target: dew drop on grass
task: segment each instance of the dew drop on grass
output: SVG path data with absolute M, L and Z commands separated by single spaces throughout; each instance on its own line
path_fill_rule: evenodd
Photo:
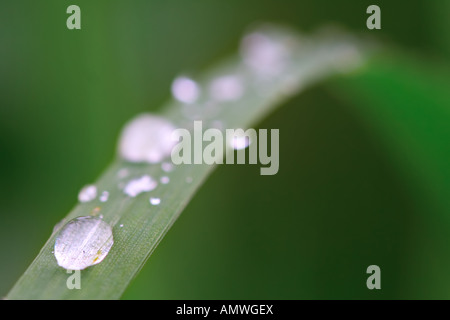
M 142 114 L 130 121 L 124 128 L 121 135 L 119 143 L 119 152 L 122 158 L 130 162 L 137 162 L 158 163 L 170 155 L 173 147 L 176 143 L 171 136 L 173 131 L 176 129 L 171 122 L 162 117 L 156 116 L 149 114 Z
M 160 182 L 163 184 L 168 184 L 170 182 L 170 178 L 167 176 L 163 176 L 160 178 Z
M 255 32 L 246 35 L 242 41 L 240 51 L 246 65 L 256 72 L 267 75 L 276 75 L 282 72 L 290 55 L 290 52 L 288 48 L 283 42 L 275 40 L 263 33 Z
M 173 97 L 177 100 L 184 103 L 190 104 L 195 102 L 198 98 L 200 93 L 200 89 L 197 83 L 193 80 L 189 78 L 184 76 L 180 76 L 175 79 L 172 84 L 171 89 Z
M 251 143 L 251 141 L 249 137 L 245 135 L 241 135 L 243 136 L 233 136 L 232 140 L 230 142 L 230 147 L 234 149 L 235 150 L 241 150 L 247 148 Z
M 159 205 L 161 203 L 161 199 L 159 198 L 157 198 L 151 197 L 149 200 L 152 205 Z
M 170 172 L 173 171 L 174 167 L 172 163 L 168 162 L 163 162 L 161 165 L 162 170 L 166 172 Z
M 141 193 L 143 192 L 147 192 L 151 191 L 157 187 L 157 181 L 153 179 L 148 175 L 145 175 L 141 177 L 130 181 L 128 183 L 124 188 L 124 193 L 131 197 L 135 197 Z
M 102 202 L 106 202 L 108 200 L 109 196 L 109 192 L 107 191 L 103 191 L 99 199 Z
M 79 193 L 78 196 L 79 201 L 83 203 L 88 202 L 89 202 L 95 199 L 97 195 L 97 190 L 96 186 L 92 185 L 88 185 L 84 187 L 83 187 Z
M 90 266 L 100 263 L 108 254 L 114 242 L 113 239 L 112 229 L 110 225 L 97 217 L 86 216 L 76 218 L 68 222 L 61 230 L 57 236 L 54 248 L 54 254 L 59 266 L 69 270 L 82 270 Z

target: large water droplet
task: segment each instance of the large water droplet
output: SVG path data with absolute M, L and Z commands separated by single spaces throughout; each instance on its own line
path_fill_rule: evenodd
M 107 223 L 98 218 L 90 216 L 74 218 L 66 224 L 57 236 L 54 248 L 54 252 L 58 265 L 69 270 L 82 270 L 90 266 L 100 263 L 108 254 L 114 242 L 111 226 Z
M 172 84 L 171 89 L 174 98 L 181 102 L 189 104 L 193 103 L 199 98 L 200 90 L 198 84 L 193 80 L 187 77 L 181 76 L 175 79 Z
M 135 197 L 138 195 L 143 192 L 148 192 L 156 188 L 157 184 L 157 181 L 152 179 L 149 175 L 145 175 L 141 177 L 140 178 L 129 181 L 127 185 L 126 185 L 124 189 L 124 193 L 131 197 Z
M 176 129 L 173 124 L 164 118 L 147 114 L 142 114 L 134 119 L 126 125 L 122 132 L 119 144 L 120 155 L 126 160 L 132 162 L 139 162 L 158 163 L 171 154 L 172 149 L 176 142 L 171 137 L 172 132 Z
M 92 185 L 86 185 L 88 186 L 83 187 L 79 193 L 78 196 L 79 201 L 82 202 L 82 203 L 91 201 L 95 199 L 97 195 L 97 190 L 96 186 Z

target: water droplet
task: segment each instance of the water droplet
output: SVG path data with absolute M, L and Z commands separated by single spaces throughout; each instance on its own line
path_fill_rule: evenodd
M 158 163 L 171 154 L 172 149 L 177 142 L 172 139 L 171 134 L 176 129 L 173 124 L 164 118 L 147 114 L 142 114 L 134 119 L 126 125 L 122 132 L 119 144 L 120 155 L 126 160 L 132 162 L 139 162 Z
M 172 84 L 171 89 L 174 98 L 181 102 L 189 104 L 194 103 L 198 98 L 200 93 L 200 89 L 197 83 L 193 80 L 189 78 L 184 76 L 180 76 L 175 79 Z
M 236 150 L 239 150 L 247 148 L 251 143 L 249 136 L 245 135 L 239 135 L 236 131 L 236 135 L 232 137 L 232 139 L 230 142 L 230 147 Z
M 129 181 L 127 185 L 126 185 L 124 189 L 124 193 L 128 195 L 128 196 L 135 197 L 141 193 L 144 192 L 148 192 L 156 188 L 157 186 L 157 181 L 153 180 L 150 176 L 146 175 L 145 175 L 141 177 L 140 178 Z
M 166 172 L 170 172 L 173 171 L 174 167 L 172 163 L 168 162 L 163 162 L 161 166 L 162 170 Z
M 160 178 L 160 182 L 163 184 L 168 184 L 170 182 L 170 178 L 167 176 L 163 176 Z
M 210 93 L 213 99 L 220 101 L 234 101 L 238 99 L 242 96 L 243 92 L 243 84 L 241 79 L 236 76 L 232 75 L 223 76 L 216 79 L 212 81 L 210 88 Z
M 112 229 L 110 225 L 96 217 L 87 216 L 76 218 L 68 222 L 60 232 L 55 240 L 54 252 L 58 265 L 69 270 L 82 270 L 90 266 L 100 263 L 108 254 L 114 242 L 113 239 Z
M 241 53 L 246 64 L 256 72 L 269 75 L 276 75 L 283 71 L 290 54 L 289 50 L 281 41 L 277 41 L 268 36 L 263 33 L 257 32 L 248 34 L 244 37 L 241 46 Z
M 106 202 L 108 200 L 109 196 L 109 192 L 107 191 L 103 191 L 99 199 L 102 202 Z
M 161 203 L 161 199 L 159 198 L 155 198 L 151 197 L 149 200 L 152 205 L 159 205 Z
M 79 201 L 83 203 L 91 201 L 95 199 L 97 195 L 97 190 L 96 186 L 92 185 L 88 185 L 84 187 L 83 187 L 79 193 L 78 196 Z

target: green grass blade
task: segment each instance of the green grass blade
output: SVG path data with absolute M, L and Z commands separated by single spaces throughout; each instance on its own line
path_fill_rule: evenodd
M 104 221 L 113 224 L 114 244 L 109 254 L 103 262 L 81 271 L 81 290 L 69 290 L 65 284 L 70 274 L 58 266 L 52 252 L 55 240 L 56 233 L 52 234 L 33 262 L 11 290 L 6 298 L 11 299 L 115 299 L 119 298 L 180 214 L 189 201 L 214 167 L 207 165 L 179 165 L 171 173 L 163 172 L 160 164 L 131 164 L 117 158 L 95 184 L 101 193 L 104 189 L 110 193 L 109 200 L 104 203 L 97 199 L 91 202 L 78 204 L 66 217 L 65 221 L 80 216 L 102 214 Z M 202 112 L 194 119 L 203 120 L 205 124 L 210 125 L 215 121 L 220 121 L 222 128 L 246 128 L 262 119 L 272 110 L 304 88 L 313 84 L 335 73 L 350 70 L 360 62 L 361 56 L 355 39 L 342 35 L 319 35 L 309 38 L 304 38 L 283 29 L 266 27 L 261 30 L 268 38 L 289 48 L 289 55 L 282 73 L 265 78 L 250 71 L 239 55 L 230 58 L 198 78 L 204 93 L 213 79 L 226 75 L 236 75 L 242 78 L 245 88 L 243 96 L 237 101 L 228 102 L 220 106 L 213 115 Z M 158 179 L 167 174 L 171 182 L 165 185 L 161 184 L 153 191 L 141 194 L 134 198 L 126 197 L 120 188 L 121 183 L 146 174 Z M 160 115 L 168 119 L 178 126 L 191 128 L 194 118 L 185 117 L 181 103 L 171 102 L 165 107 Z M 149 196 L 161 197 L 161 204 L 157 206 L 150 206 Z M 118 178 L 118 172 L 126 167 L 129 173 L 127 178 Z M 207 97 L 201 96 L 200 105 L 208 103 Z

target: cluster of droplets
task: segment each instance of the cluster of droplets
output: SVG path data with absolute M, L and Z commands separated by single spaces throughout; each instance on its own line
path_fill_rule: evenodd
M 140 177 L 139 178 L 130 180 L 126 185 L 123 191 L 126 195 L 131 197 L 135 197 L 141 193 L 146 192 L 148 192 L 154 190 L 157 186 L 157 181 L 148 175 L 144 175 Z
M 81 189 L 78 195 L 78 199 L 81 203 L 85 203 L 90 202 L 96 199 L 98 194 L 97 186 L 93 185 L 87 185 Z M 104 191 L 100 194 L 99 198 L 100 202 L 107 202 L 109 197 L 109 193 L 108 191 Z
M 249 33 L 243 37 L 240 47 L 241 62 L 235 71 L 220 75 L 212 79 L 203 87 L 191 77 L 184 75 L 175 78 L 171 86 L 171 92 L 174 100 L 180 104 L 178 119 L 178 126 L 185 124 L 191 130 L 192 120 L 203 120 L 209 127 L 224 130 L 225 124 L 220 118 L 222 108 L 232 106 L 228 103 L 238 101 L 244 97 L 247 91 L 264 95 L 267 88 L 279 81 L 282 75 L 287 74 L 283 79 L 285 89 L 291 93 L 299 86 L 299 76 L 288 76 L 294 49 L 299 47 L 297 40 L 289 36 L 275 37 L 261 30 Z M 126 197 L 135 198 L 144 193 L 153 192 L 159 184 L 166 185 L 170 183 L 170 174 L 174 169 L 173 164 L 167 161 L 177 141 L 171 137 L 177 125 L 163 117 L 146 113 L 138 116 L 126 124 L 121 134 L 118 146 L 118 153 L 123 160 L 130 163 L 145 163 L 153 165 L 160 164 L 163 175 L 156 179 L 148 174 L 133 175 L 131 168 L 124 167 L 117 172 L 118 186 Z M 67 269 L 80 270 L 100 262 L 105 258 L 113 244 L 112 227 L 102 220 L 102 215 L 96 217 L 101 207 L 95 207 L 91 216 L 74 218 L 62 228 L 56 240 L 54 253 L 59 265 Z M 329 61 L 337 70 L 350 68 L 359 62 L 359 52 L 352 46 L 345 46 L 333 55 L 328 53 L 331 57 Z M 79 202 L 86 203 L 97 199 L 102 203 L 107 202 L 110 196 L 110 191 L 99 191 L 95 185 L 86 185 L 78 194 Z M 252 142 L 248 136 L 235 136 L 228 147 L 238 150 L 247 148 Z M 152 194 L 148 199 L 149 206 L 159 206 L 162 202 L 161 198 Z M 193 177 L 187 176 L 184 181 L 189 184 L 193 182 Z M 120 224 L 120 229 L 125 226 Z M 251 77 L 250 81 L 245 77 Z M 255 86 L 259 86 L 256 91 Z

